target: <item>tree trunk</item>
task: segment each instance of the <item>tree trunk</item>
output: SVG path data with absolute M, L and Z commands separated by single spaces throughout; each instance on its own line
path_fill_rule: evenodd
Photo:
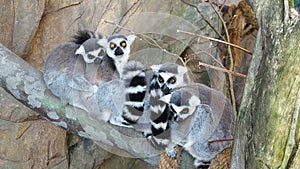
M 299 89 L 300 83 L 300 30 L 299 17 L 294 20 L 289 20 L 288 15 L 289 8 L 287 0 L 283 1 L 276 0 L 268 1 L 258 1 L 255 0 L 251 2 L 260 26 L 257 37 L 256 47 L 255 47 L 251 65 L 249 69 L 248 76 L 236 126 L 235 138 L 231 162 L 231 169 L 256 168 L 300 168 L 300 132 L 299 128 L 300 120 L 299 114 L 300 102 L 300 93 Z
M 10 51 L 1 44 L 0 45 L 0 86 L 1 86 L 18 100 L 28 107 L 34 110 L 42 116 L 53 123 L 67 130 L 86 138 L 92 139 L 102 146 L 104 149 L 122 156 L 129 157 L 133 157 L 146 158 L 159 155 L 160 151 L 152 147 L 152 146 L 141 133 L 136 132 L 132 129 L 114 127 L 103 121 L 93 119 L 89 117 L 87 112 L 69 105 L 63 105 L 60 100 L 49 91 L 46 86 L 43 79 L 42 73 L 32 67 L 22 59 Z

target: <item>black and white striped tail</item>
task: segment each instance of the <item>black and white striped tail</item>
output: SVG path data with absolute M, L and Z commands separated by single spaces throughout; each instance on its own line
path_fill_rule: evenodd
M 169 120 L 170 116 L 170 112 L 168 107 L 165 107 L 164 111 L 157 117 L 152 117 L 157 115 L 151 114 L 151 133 L 150 138 L 148 134 L 148 139 L 151 139 L 152 144 L 156 146 L 156 147 L 160 147 L 163 148 L 167 146 L 170 140 L 171 135 L 170 130 L 170 125 Z
M 157 83 L 157 75 L 154 74 L 152 80 L 151 79 L 150 92 L 150 102 L 149 100 L 150 105 L 149 110 L 150 108 L 151 128 L 151 133 L 145 136 L 152 142 L 154 146 L 163 148 L 164 147 L 169 143 L 170 137 L 169 122 L 169 121 L 171 114 L 167 105 L 167 104 L 159 100 L 164 94 Z
M 125 83 L 125 90 L 126 98 L 123 110 L 122 115 L 127 124 L 132 124 L 137 122 L 142 115 L 144 110 L 144 99 L 146 92 L 147 88 L 146 73 L 145 75 L 144 65 L 136 61 L 130 61 L 124 66 L 123 71 L 121 78 Z
M 86 30 L 79 30 L 76 35 L 73 36 L 73 38 L 72 42 L 73 42 L 80 45 L 84 43 L 87 40 L 92 38 L 101 39 L 103 38 L 103 35 L 97 33 L 92 31 Z

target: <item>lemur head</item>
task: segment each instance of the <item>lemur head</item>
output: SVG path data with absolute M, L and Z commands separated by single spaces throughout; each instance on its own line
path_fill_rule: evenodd
M 75 54 L 79 54 L 83 56 L 84 61 L 87 63 L 101 63 L 102 59 L 105 55 L 106 54 L 107 42 L 106 38 L 103 37 L 102 39 L 91 38 L 87 40 L 82 44 L 80 46 L 76 51 Z
M 181 89 L 176 90 L 171 92 L 171 94 L 166 95 L 161 98 L 160 100 L 164 102 L 168 105 L 173 116 L 175 121 L 181 121 L 185 119 L 194 113 L 197 109 L 200 104 L 201 103 L 199 98 L 195 95 L 191 93 L 188 89 L 181 88 Z
M 165 95 L 166 94 L 170 94 L 171 91 L 176 88 L 187 85 L 189 82 L 189 80 L 187 72 L 188 71 L 186 67 L 178 65 L 174 63 L 166 63 L 164 64 L 151 66 L 151 70 L 152 69 L 154 73 L 151 83 L 157 83 L 159 87 Z
M 123 36 L 125 35 L 112 35 L 107 39 L 108 49 L 107 47 L 107 52 L 108 56 L 112 58 L 114 61 L 117 68 L 121 66 L 119 65 L 126 63 L 129 57 L 130 51 L 130 46 L 133 42 L 136 37 L 135 35 Z

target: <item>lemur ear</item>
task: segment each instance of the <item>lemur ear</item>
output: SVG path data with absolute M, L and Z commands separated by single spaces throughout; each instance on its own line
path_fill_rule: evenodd
M 178 73 L 182 75 L 183 74 L 184 74 L 189 70 L 184 66 L 178 66 Z
M 78 55 L 76 54 L 84 55 L 86 53 L 83 45 L 79 45 L 81 46 L 76 50 L 75 54 Z
M 149 68 L 151 68 L 153 72 L 158 72 L 161 66 L 162 65 L 153 65 Z
M 103 38 L 99 40 L 98 39 L 97 43 L 104 48 L 107 49 L 108 45 L 107 40 L 106 38 Z
M 189 105 L 191 106 L 195 106 L 195 107 L 200 105 L 201 103 L 200 99 L 197 97 L 193 95 L 192 96 L 189 100 Z
M 166 103 L 170 103 L 171 98 L 172 94 L 168 94 L 164 96 L 159 99 L 161 101 L 165 102 Z
M 128 37 L 127 35 L 127 40 L 130 46 L 132 43 L 133 43 L 136 37 L 135 35 L 129 35 Z

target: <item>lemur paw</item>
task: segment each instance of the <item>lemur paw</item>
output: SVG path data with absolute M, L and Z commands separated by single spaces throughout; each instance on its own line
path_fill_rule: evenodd
M 167 155 L 173 159 L 176 159 L 177 153 L 175 149 L 173 147 L 171 150 L 167 150 L 166 148 L 166 151 Z

